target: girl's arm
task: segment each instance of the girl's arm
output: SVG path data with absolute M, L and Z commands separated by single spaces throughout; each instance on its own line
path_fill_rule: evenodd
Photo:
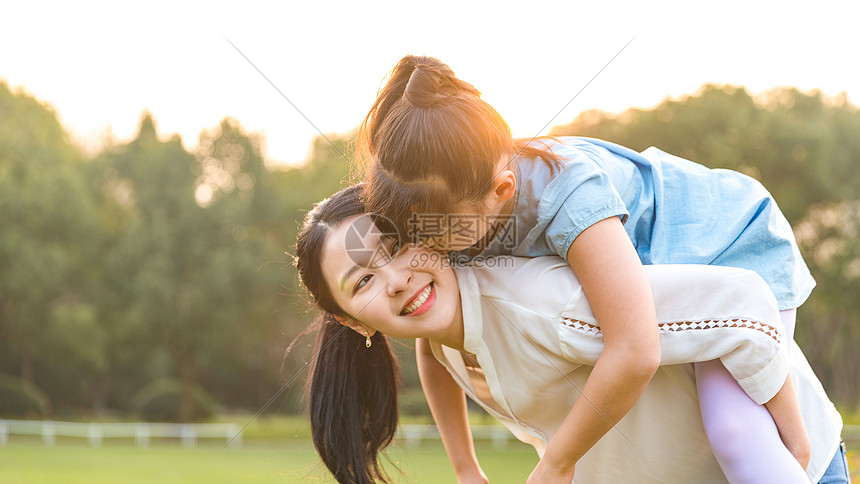
M 629 411 L 644 390 L 660 364 L 660 347 L 655 309 L 650 287 L 637 254 L 619 219 L 612 217 L 596 223 L 585 230 L 575 239 L 567 253 L 567 258 L 579 281 L 603 332 L 604 348 L 578 399 L 558 430 L 549 442 L 545 454 L 529 478 L 529 483 L 571 483 L 576 462 Z
M 440 433 L 445 449 L 454 469 L 458 484 L 486 484 L 488 480 L 480 467 L 475 454 L 468 418 L 465 393 L 456 383 L 446 369 L 433 356 L 429 342 L 423 338 L 417 338 L 416 343 L 416 357 L 420 380 L 430 409 Z
M 772 417 L 786 446 L 804 467 L 809 463 L 810 445 L 797 398 L 788 370 L 788 336 L 781 322 L 777 303 L 767 283 L 755 273 L 747 270 L 715 266 L 682 265 L 644 266 L 657 305 L 657 318 L 660 323 L 661 363 L 669 365 L 719 360 L 741 387 L 754 402 L 765 405 Z M 567 338 L 564 355 L 572 362 L 593 366 L 603 354 L 603 347 L 590 336 L 583 338 Z M 564 311 L 575 320 L 580 318 L 594 323 L 591 307 L 581 299 L 576 306 L 568 306 Z

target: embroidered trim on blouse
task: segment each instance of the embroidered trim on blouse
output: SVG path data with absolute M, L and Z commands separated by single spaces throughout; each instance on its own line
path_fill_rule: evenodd
M 715 320 L 685 321 L 676 322 L 658 323 L 658 329 L 659 333 L 677 332 L 691 330 L 701 330 L 730 327 L 728 328 L 739 327 L 753 329 L 762 332 L 780 344 L 780 334 L 777 329 L 761 322 L 745 319 L 717 319 Z M 589 335 L 598 336 L 602 336 L 602 332 L 598 326 L 579 320 L 568 318 L 562 318 L 562 323 L 571 328 Z

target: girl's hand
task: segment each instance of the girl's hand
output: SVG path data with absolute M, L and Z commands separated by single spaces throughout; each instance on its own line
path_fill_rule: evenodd
M 575 468 L 565 469 L 567 470 L 554 469 L 542 458 L 532 472 L 527 480 L 527 484 L 571 484 L 573 480 Z

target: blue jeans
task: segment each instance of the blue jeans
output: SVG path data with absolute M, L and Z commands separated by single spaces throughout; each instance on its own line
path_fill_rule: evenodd
M 847 462 L 845 445 L 844 441 L 839 447 L 833 459 L 818 484 L 850 484 L 850 477 Z

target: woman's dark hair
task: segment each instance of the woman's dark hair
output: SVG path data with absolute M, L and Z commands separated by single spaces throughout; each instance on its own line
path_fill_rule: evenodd
M 393 439 L 398 422 L 397 395 L 399 368 L 386 336 L 378 332 L 373 336 L 371 348 L 365 347 L 365 337 L 340 323 L 334 316 L 349 317 L 335 302 L 321 271 L 321 257 L 326 240 L 334 228 L 346 218 L 365 213 L 362 185 L 356 185 L 342 190 L 318 204 L 307 215 L 297 240 L 295 263 L 301 280 L 321 312 L 315 324 L 319 325 L 307 388 L 313 442 L 323 462 L 340 483 L 359 484 L 388 481 L 379 462 L 379 454 Z
M 409 55 L 400 60 L 391 72 L 360 128 L 359 153 L 367 169 L 367 211 L 379 213 L 391 219 L 403 234 L 408 234 L 408 219 L 414 213 L 452 213 L 455 206 L 463 202 L 478 204 L 491 190 L 496 167 L 503 156 L 521 155 L 541 158 L 554 169 L 560 159 L 545 145 L 529 144 L 527 140 L 513 140 L 507 124 L 497 111 L 480 98 L 480 92 L 470 84 L 457 78 L 449 66 L 435 58 Z

